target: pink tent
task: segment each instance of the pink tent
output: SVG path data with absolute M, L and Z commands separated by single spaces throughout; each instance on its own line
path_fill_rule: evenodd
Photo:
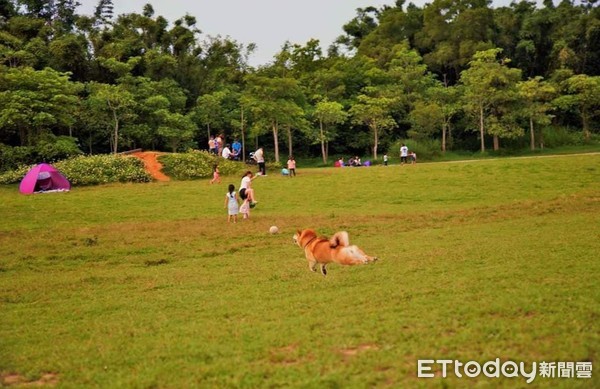
M 43 163 L 38 165 L 29 170 L 29 171 L 21 181 L 19 189 L 21 193 L 28 194 L 55 191 L 66 191 L 70 190 L 70 183 L 58 170 L 51 165 Z

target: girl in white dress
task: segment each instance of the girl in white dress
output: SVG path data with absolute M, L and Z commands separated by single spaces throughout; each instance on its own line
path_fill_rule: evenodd
M 237 216 L 239 212 L 239 203 L 237 193 L 233 184 L 229 184 L 228 188 L 228 192 L 225 199 L 225 206 L 228 210 L 228 222 L 234 221 L 232 222 L 237 223 Z

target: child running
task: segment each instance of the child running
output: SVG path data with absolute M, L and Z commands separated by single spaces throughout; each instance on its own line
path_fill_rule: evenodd
M 238 200 L 237 193 L 233 184 L 229 184 L 228 188 L 228 192 L 225 199 L 225 206 L 228 210 L 228 223 L 233 220 L 233 223 L 237 223 L 237 217 L 239 210 L 239 205 Z
M 212 184 L 216 182 L 219 183 L 221 183 L 220 175 L 219 172 L 218 165 L 214 165 L 213 168 L 213 178 L 210 182 L 210 184 Z

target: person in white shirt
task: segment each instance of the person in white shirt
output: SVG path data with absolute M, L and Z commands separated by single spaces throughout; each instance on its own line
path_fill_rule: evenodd
M 252 180 L 256 179 L 259 176 L 253 176 L 252 171 L 247 171 L 243 176 L 241 182 L 239 192 L 240 198 L 244 201 L 248 201 L 251 205 L 255 205 L 257 202 L 255 198 L 254 190 L 251 188 Z
M 264 156 L 263 148 L 262 147 L 257 150 L 256 150 L 254 154 L 254 158 L 257 162 L 259 168 L 259 172 L 262 176 L 266 175 L 266 170 Z
M 222 157 L 226 159 L 229 159 L 231 154 L 231 151 L 229 147 L 229 144 L 228 144 L 223 148 L 222 153 Z
M 408 151 L 408 147 L 404 144 L 403 143 L 400 149 L 401 164 L 407 163 Z

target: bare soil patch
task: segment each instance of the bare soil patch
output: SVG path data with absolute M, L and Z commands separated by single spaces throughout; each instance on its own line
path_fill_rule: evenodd
M 140 159 L 144 162 L 145 169 L 155 180 L 160 181 L 170 181 L 170 178 L 162 172 L 163 165 L 159 162 L 157 157 L 165 153 L 147 151 L 149 152 L 140 152 L 132 153 L 131 155 Z
M 54 373 L 44 373 L 39 379 L 35 380 L 29 380 L 24 376 L 17 373 L 9 373 L 4 375 L 0 375 L 0 385 L 5 386 L 32 387 L 36 387 L 47 386 L 52 387 L 57 385 L 59 381 L 58 374 Z

